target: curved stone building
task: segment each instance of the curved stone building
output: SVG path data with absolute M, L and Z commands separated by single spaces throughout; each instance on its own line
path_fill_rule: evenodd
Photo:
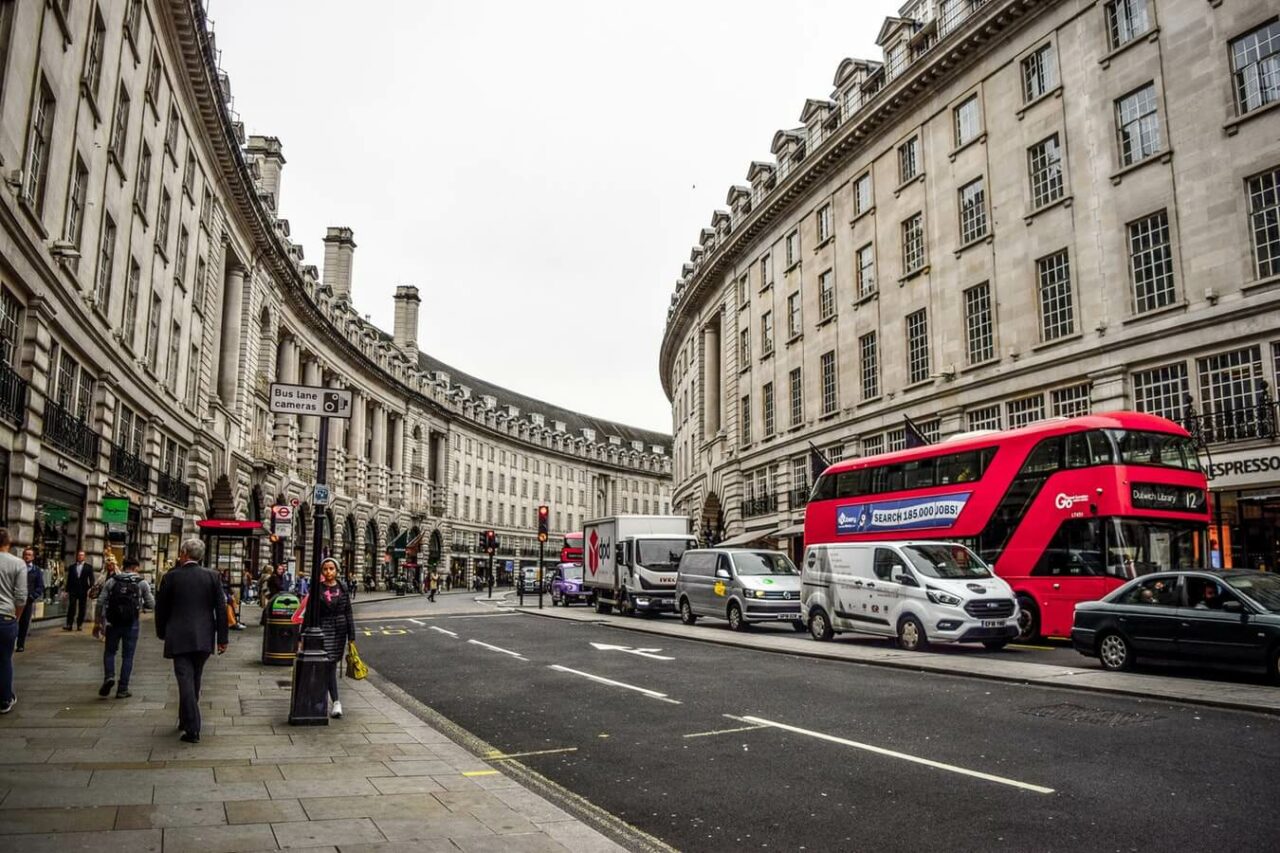
M 328 229 L 322 273 L 307 263 L 280 213 L 284 156 L 279 139 L 244 134 L 202 5 L 192 0 L 103 0 L 49 4 L 0 0 L 0 344 L 0 510 L 18 545 L 34 543 L 50 577 L 81 547 L 98 560 L 107 548 L 162 569 L 174 560 L 179 536 L 201 529 L 215 548 L 210 562 L 233 571 L 289 556 L 308 566 L 315 524 L 322 524 L 324 546 L 360 576 L 383 578 L 405 560 L 467 582 L 476 564 L 478 532 L 492 527 L 500 536 L 499 566 L 536 557 L 534 507 L 548 503 L 555 534 L 579 528 L 584 517 L 613 510 L 665 511 L 670 503 L 670 437 L 574 413 L 469 376 L 418 350 L 418 289 L 398 287 L 392 334 L 376 329 L 352 309 L 354 234 L 348 227 Z M 270 414 L 266 392 L 273 381 L 351 389 L 356 401 L 350 421 L 333 420 L 327 466 L 333 501 L 319 510 L 309 504 L 316 477 L 318 419 Z M 287 506 L 288 521 L 272 518 L 272 505 Z
M 1235 564 L 1275 564 L 1280 516 L 1280 462 L 1274 389 L 1280 364 L 1280 33 L 1275 4 L 1260 0 L 911 0 L 877 33 L 882 57 L 840 61 L 829 97 L 805 101 L 798 124 L 774 135 L 771 161 L 754 162 L 700 235 L 677 283 L 661 348 L 660 375 L 673 407 L 675 504 L 716 538 L 799 540 L 811 444 L 832 460 L 902 448 L 908 416 L 930 440 L 973 429 L 1014 427 L 1045 417 L 1133 407 L 1183 421 L 1201 439 L 1214 464 L 1212 485 Z

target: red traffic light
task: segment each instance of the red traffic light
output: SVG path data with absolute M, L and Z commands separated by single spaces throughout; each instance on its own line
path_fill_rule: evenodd
M 547 541 L 549 530 L 549 507 L 545 505 L 540 505 L 537 510 L 538 524 L 537 532 L 538 532 L 538 541 L 543 542 Z
M 497 540 L 495 532 L 492 530 L 486 530 L 484 534 L 486 549 L 491 552 L 497 549 Z

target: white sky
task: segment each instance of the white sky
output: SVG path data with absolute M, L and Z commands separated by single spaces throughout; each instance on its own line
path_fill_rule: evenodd
M 349 225 L 356 238 L 353 295 L 356 308 L 390 331 L 395 285 L 415 284 L 422 294 L 419 348 L 468 373 L 555 404 L 640 427 L 670 432 L 672 414 L 659 382 L 657 359 L 669 300 L 682 263 L 732 183 L 743 183 L 751 159 L 767 159 L 775 130 L 797 126 L 805 97 L 828 97 L 836 67 L 843 57 L 880 58 L 874 40 L 881 23 L 900 4 L 883 0 L 776 2 L 513 2 L 340 2 L 326 0 L 207 0 L 236 106 L 248 133 L 279 136 L 286 158 L 279 205 L 308 261 L 322 268 L 325 226 Z

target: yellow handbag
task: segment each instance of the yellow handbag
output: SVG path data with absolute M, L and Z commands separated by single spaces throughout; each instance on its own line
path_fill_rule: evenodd
M 346 658 L 346 673 L 347 677 L 358 680 L 366 678 L 368 671 L 367 665 L 362 660 L 359 655 L 355 642 L 351 641 L 348 646 L 348 652 Z

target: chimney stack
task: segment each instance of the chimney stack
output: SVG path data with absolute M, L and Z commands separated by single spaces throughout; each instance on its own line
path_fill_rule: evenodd
M 393 338 L 396 345 L 409 357 L 410 361 L 416 365 L 418 352 L 417 340 L 418 336 L 420 297 L 416 286 L 402 285 L 397 286 L 394 297 L 395 301 Z
M 351 301 L 351 294 L 353 257 L 355 246 L 352 229 L 345 227 L 331 227 L 327 228 L 327 233 L 324 239 L 323 284 L 330 287 L 335 299 Z
M 277 137 L 253 135 L 249 138 L 246 150 L 249 157 L 257 161 L 261 177 L 260 182 L 261 190 L 271 195 L 273 210 L 279 210 L 281 171 L 286 161 L 282 154 L 282 145 Z

